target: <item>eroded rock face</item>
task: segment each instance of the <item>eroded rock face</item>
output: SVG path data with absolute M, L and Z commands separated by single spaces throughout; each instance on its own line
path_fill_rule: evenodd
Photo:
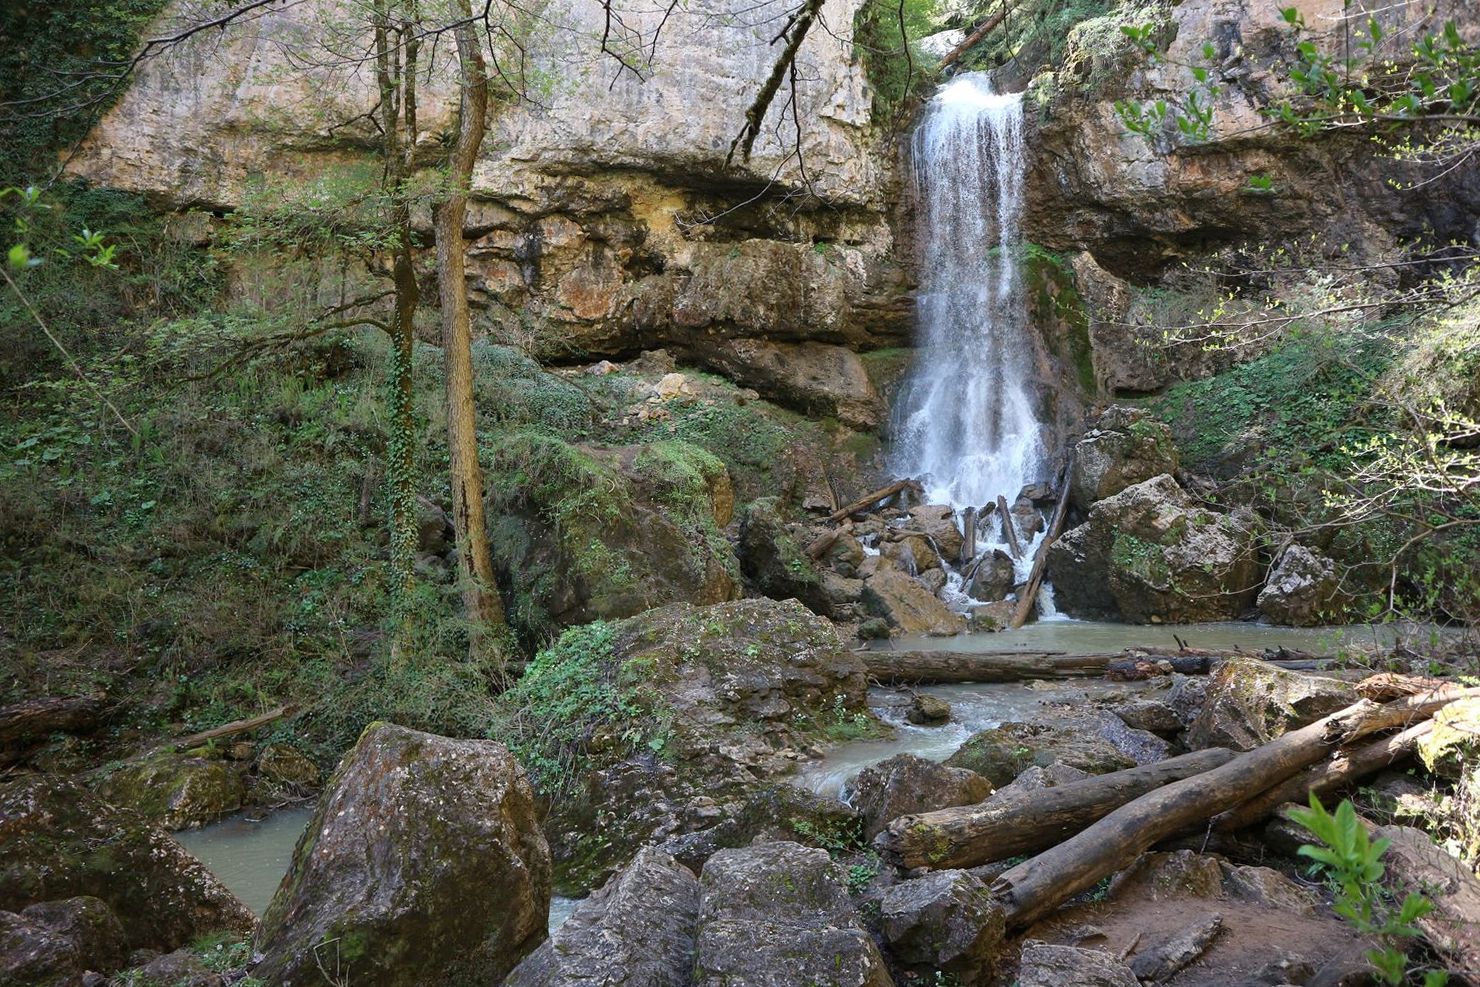
M 629 866 L 579 905 L 569 919 L 511 973 L 504 987 L 615 987 L 638 984 L 648 987 L 688 987 L 694 964 L 694 940 L 699 904 L 699 882 L 691 872 L 666 854 L 651 848 L 640 850 Z
M 701 895 L 694 984 L 698 987 L 789 987 L 811 983 L 851 987 L 892 987 L 893 982 L 873 940 L 857 921 L 841 872 L 826 851 L 781 842 L 721 851 L 708 860 L 700 879 Z
M 1291 545 L 1282 554 L 1257 599 L 1258 610 L 1273 623 L 1295 626 L 1311 626 L 1334 622 L 1345 612 L 1346 604 L 1336 563 L 1324 554 L 1300 545 Z
M 830 613 L 829 596 L 823 584 L 823 574 L 805 553 L 805 547 L 784 521 L 776 498 L 760 498 L 748 505 L 740 521 L 739 559 L 742 572 L 756 590 L 773 599 L 797 599 L 816 612 L 826 614 Z
M 295 852 L 291 869 L 264 915 L 253 948 L 265 956 L 253 975 L 284 987 L 321 983 L 320 963 L 346 972 L 352 980 L 390 986 L 453 982 L 496 982 L 545 937 L 551 878 L 550 852 L 540 831 L 534 795 L 519 764 L 503 746 L 491 741 L 453 740 L 384 723 L 371 724 L 339 766 Z
M 903 815 L 980 802 L 992 794 L 992 784 L 974 771 L 939 764 L 911 754 L 901 754 L 863 770 L 852 784 L 853 803 L 863 816 L 865 838 L 870 839 L 886 828 L 889 822 Z
M 1054 584 L 1058 608 L 1075 617 L 1119 619 L 1140 623 L 1216 621 L 1238 618 L 1253 605 L 1260 579 L 1254 517 L 1247 513 L 1219 514 L 1195 505 L 1172 477 L 1165 474 L 1130 487 L 1092 507 L 1088 521 L 1069 531 L 1049 548 L 1048 579 Z
M 168 950 L 207 934 L 222 931 L 244 933 L 252 927 L 253 915 L 207 869 L 169 836 L 136 813 L 104 803 L 72 781 L 32 775 L 0 786 L 0 909 L 17 912 L 33 904 L 83 896 L 102 900 L 122 924 L 129 947 Z
M 1146 410 L 1114 405 L 1102 415 L 1077 444 L 1070 482 L 1071 505 L 1087 511 L 1094 503 L 1117 494 L 1129 487 L 1160 475 L 1174 473 L 1178 466 L 1178 454 L 1169 427 L 1155 420 Z
M 1187 729 L 1186 742 L 1191 749 L 1219 746 L 1241 751 L 1249 750 L 1356 702 L 1354 686 L 1341 680 L 1285 670 L 1255 659 L 1235 658 L 1224 662 L 1211 677 L 1201 711 Z

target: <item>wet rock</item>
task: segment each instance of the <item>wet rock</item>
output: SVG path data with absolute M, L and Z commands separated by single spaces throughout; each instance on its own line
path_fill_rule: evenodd
M 1108 408 L 1076 445 L 1073 469 L 1070 478 L 1070 497 L 1072 506 L 1086 512 L 1097 502 L 1159 475 L 1175 473 L 1179 465 L 1177 450 L 1169 428 L 1143 409 L 1120 406 Z
M 496 982 L 545 937 L 550 891 L 550 856 L 540 829 L 534 795 L 520 766 L 502 745 L 489 741 L 453 740 L 382 723 L 370 725 L 336 771 L 294 855 L 291 869 L 262 919 L 253 947 L 265 957 L 253 975 L 283 987 L 321 983 L 320 962 L 351 979 L 392 987 L 456 981 Z M 336 944 L 326 959 L 320 943 Z
M 1022 772 L 1032 766 L 1046 767 L 1058 760 L 1094 775 L 1135 766 L 1135 761 L 1102 737 L 1067 724 L 1009 722 L 980 732 L 967 740 L 945 763 L 975 771 L 997 787 L 1007 786 Z
M 882 556 L 894 564 L 896 568 L 912 575 L 918 575 L 930 570 L 936 570 L 942 567 L 941 557 L 930 540 L 920 535 L 909 535 L 886 541 L 881 550 Z
M 1025 544 L 1046 528 L 1046 521 L 1042 513 L 1034 502 L 1027 498 L 1020 498 L 1008 509 L 1020 538 Z
M 700 879 L 701 892 L 694 987 L 789 987 L 812 983 L 851 987 L 893 987 L 891 979 L 874 941 L 858 922 L 841 873 L 826 851 L 802 847 L 794 843 L 769 843 L 718 852 L 707 862 Z
M 1223 889 L 1231 897 L 1305 915 L 1313 914 L 1317 899 L 1314 893 L 1300 886 L 1280 872 L 1271 868 L 1248 865 L 1235 865 L 1224 862 L 1222 866 L 1224 872 Z
M 1099 950 L 1029 941 L 1023 947 L 1016 987 L 1139 987 L 1139 983 L 1129 967 L 1109 954 Z
M 1128 726 L 1134 729 L 1146 731 L 1162 737 L 1169 737 L 1181 731 L 1183 727 L 1182 719 L 1172 705 L 1165 701 L 1157 699 L 1142 699 L 1114 708 L 1113 712 Z
M 1192 923 L 1166 938 L 1139 950 L 1130 963 L 1132 971 L 1141 982 L 1157 983 L 1167 981 L 1203 954 L 1223 929 L 1222 915 L 1215 913 Z
M 106 801 L 133 809 L 167 829 L 176 830 L 198 826 L 216 820 L 244 805 L 246 786 L 242 772 L 237 765 L 222 760 L 162 754 L 139 761 L 127 763 L 108 776 L 98 787 L 98 793 Z
M 1342 590 L 1341 581 L 1335 562 L 1327 556 L 1301 545 L 1291 545 L 1280 557 L 1257 599 L 1257 608 L 1273 623 L 1294 626 L 1312 626 L 1340 621 L 1346 610 L 1348 601 Z
M 856 578 L 859 566 L 863 563 L 866 554 L 860 541 L 850 533 L 842 532 L 834 541 L 822 558 L 823 563 L 839 575 L 848 578 Z
M 618 987 L 623 984 L 649 987 L 688 987 L 694 964 L 695 930 L 698 915 L 699 883 L 691 872 L 668 855 L 645 847 L 624 870 L 579 905 L 563 925 L 521 962 L 504 983 L 504 987 Z
M 268 744 L 258 757 L 256 768 L 259 779 L 281 792 L 299 795 L 305 794 L 317 788 L 320 780 L 320 773 L 316 763 L 296 748 L 286 744 Z
M 1350 705 L 1357 697 L 1352 685 L 1341 680 L 1289 671 L 1252 658 L 1236 658 L 1223 662 L 1210 678 L 1202 710 L 1187 730 L 1186 744 L 1193 749 L 1218 746 L 1244 752 Z
M 919 582 L 929 591 L 938 597 L 948 581 L 948 577 L 943 569 L 936 568 L 928 570 L 917 577 Z
M 980 982 L 993 965 L 1006 934 L 1005 915 L 1000 905 L 994 902 L 987 887 L 973 875 L 963 870 L 944 870 L 893 885 L 879 898 L 879 924 L 892 956 L 901 963 L 930 972 L 941 971 L 952 974 L 968 983 Z
M 797 599 L 815 612 L 826 614 L 832 609 L 823 584 L 823 576 L 805 552 L 805 546 L 794 536 L 782 517 L 778 498 L 762 498 L 750 503 L 741 518 L 739 548 L 741 571 L 758 592 L 773 599 Z
M 917 725 L 938 726 L 951 722 L 951 707 L 948 702 L 936 696 L 926 693 L 915 693 L 912 699 L 906 716 L 909 722 Z
M 1110 898 L 1120 898 L 1142 890 L 1153 900 L 1187 897 L 1205 899 L 1219 898 L 1223 890 L 1223 874 L 1218 858 L 1188 850 L 1144 853 L 1136 863 L 1113 878 L 1109 891 Z
M 898 817 L 942 808 L 974 804 L 987 798 L 993 791 L 991 783 L 974 771 L 936 763 L 911 754 L 900 754 L 863 770 L 851 785 L 853 803 L 863 817 L 865 838 L 870 840 Z
M 989 603 L 1001 601 L 1013 591 L 1016 580 L 1015 566 L 1010 556 L 1001 550 L 993 550 L 981 558 L 973 568 L 971 577 L 966 587 L 967 594 L 977 600 Z
M 969 621 L 971 632 L 993 633 L 1008 629 L 1018 604 L 1013 601 L 999 601 L 995 603 L 985 604 L 971 608 Z
M 247 932 L 254 917 L 207 869 L 164 832 L 135 812 L 106 804 L 72 781 L 32 775 L 0 786 L 0 909 L 18 911 L 33 904 L 81 896 L 101 899 L 121 922 L 130 948 L 171 949 L 209 933 L 223 931 Z
M 995 795 L 1003 799 L 1014 797 L 1018 794 L 1050 788 L 1091 777 L 1090 773 L 1060 761 L 1055 761 L 1047 766 L 1034 765 L 1021 772 L 1010 784 L 998 789 Z
M 0 911 L 0 982 L 15 987 L 73 987 L 89 970 L 110 973 L 124 965 L 128 955 L 127 939 L 122 925 L 105 902 L 93 897 L 79 897 L 30 905 L 19 913 Z
M 924 532 L 939 556 L 952 562 L 960 558 L 964 538 L 958 527 L 958 522 L 953 509 L 945 505 L 923 505 L 909 509 L 910 528 Z
M 887 620 L 894 630 L 903 634 L 926 634 L 934 636 L 952 636 L 965 630 L 965 619 L 945 606 L 934 594 L 912 576 L 889 565 L 881 565 L 873 574 L 864 580 L 863 603 L 869 613 Z
M 1162 475 L 1132 486 L 1094 505 L 1086 522 L 1063 535 L 1049 550 L 1047 577 L 1054 586 L 1058 608 L 1073 617 L 1119 619 L 1137 623 L 1180 623 L 1237 619 L 1253 606 L 1260 578 L 1257 549 L 1257 523 L 1251 513 L 1219 514 L 1195 505 L 1170 475 Z
M 857 636 L 863 641 L 884 640 L 889 638 L 891 634 L 890 626 L 887 620 L 879 617 L 872 617 L 861 621 L 857 629 Z

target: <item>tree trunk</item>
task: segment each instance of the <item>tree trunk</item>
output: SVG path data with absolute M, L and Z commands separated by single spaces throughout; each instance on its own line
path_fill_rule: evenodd
M 1011 927 L 1027 927 L 1073 896 L 1094 886 L 1156 843 L 1234 807 L 1267 788 L 1278 785 L 1345 743 L 1431 715 L 1438 709 L 1458 699 L 1480 694 L 1480 689 L 1451 688 L 1382 705 L 1365 700 L 1239 756 L 1220 767 L 1155 790 L 1110 813 L 1075 836 L 1002 874 L 992 887 Z
M 83 733 L 96 729 L 101 719 L 105 705 L 101 698 L 92 696 L 46 697 L 28 700 L 0 709 L 0 766 L 22 760 L 28 751 L 56 732 Z
M 1316 664 L 1308 656 L 1286 659 L 1231 650 L 1160 653 L 1133 649 L 1118 654 L 1067 655 L 1060 652 L 859 651 L 869 676 L 882 684 L 922 685 L 982 682 L 993 683 L 1115 675 L 1124 678 L 1145 678 L 1138 670 L 1151 667 L 1156 673 L 1207 674 L 1223 659 L 1237 656 L 1259 658 L 1283 668 L 1304 668 Z
M 1219 767 L 1235 756 L 1230 750 L 1211 748 L 1148 765 L 1113 772 L 1046 789 L 991 797 L 979 804 L 904 816 L 891 822 L 875 844 L 903 868 L 963 868 L 1043 850 L 1076 833 L 1118 807 L 1161 786 Z
M 446 381 L 448 439 L 453 518 L 459 564 L 459 581 L 467 618 L 472 622 L 472 646 L 475 651 L 500 650 L 505 620 L 502 603 L 498 595 L 487 536 L 483 498 L 484 485 L 478 453 L 471 350 L 471 326 L 465 279 L 466 262 L 464 236 L 468 188 L 485 132 L 490 92 L 485 64 L 468 0 L 455 0 L 452 12 L 463 21 L 454 29 L 460 65 L 461 108 L 457 140 L 449 161 L 449 195 L 435 211 L 436 250 Z

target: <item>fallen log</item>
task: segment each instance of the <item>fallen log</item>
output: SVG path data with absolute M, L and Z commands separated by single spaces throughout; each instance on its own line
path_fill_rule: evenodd
M 821 559 L 832 547 L 843 533 L 851 528 L 851 525 L 846 524 L 835 528 L 826 530 L 812 541 L 805 549 L 806 555 L 815 561 Z
M 1018 629 L 1025 623 L 1033 610 L 1046 567 L 1049 549 L 1061 534 L 1066 519 L 1071 477 L 1074 463 L 1074 455 L 1071 451 L 1062 473 L 1060 496 L 1044 537 L 1036 552 L 1027 583 L 1019 599 L 1009 624 L 1009 629 Z
M 253 730 L 277 721 L 293 714 L 297 710 L 297 706 L 287 705 L 254 717 L 243 719 L 172 741 L 165 746 L 177 750 L 188 749 L 213 740 Z
M 27 752 L 54 733 L 83 733 L 96 728 L 100 723 L 104 709 L 103 699 L 93 696 L 74 696 L 70 697 L 41 697 L 0 708 L 0 764 L 8 764 L 20 760 Z
M 1401 761 L 1412 755 L 1419 741 L 1433 729 L 1432 721 L 1427 719 L 1399 733 L 1350 750 L 1340 751 L 1332 758 L 1267 790 L 1249 801 L 1214 818 L 1213 829 L 1226 832 L 1240 829 L 1263 819 L 1288 802 L 1306 804 L 1311 794 L 1320 795 L 1340 788 Z
M 977 555 L 976 544 L 977 513 L 975 507 L 967 507 L 963 514 L 963 539 L 961 551 L 959 557 L 959 564 L 964 565 L 970 563 Z
M 943 57 L 936 71 L 941 71 L 953 64 L 967 51 L 980 42 L 1004 20 L 1012 8 L 1004 3 L 1003 9 L 986 21 Z
M 1019 540 L 1013 519 L 1004 496 L 999 494 L 996 499 L 997 510 L 1003 534 L 1003 538 L 1009 547 L 1013 559 L 1021 559 L 1023 555 L 1023 550 Z
M 969 683 L 997 683 L 1044 679 L 1093 677 L 1115 673 L 1125 678 L 1139 677 L 1125 674 L 1127 668 L 1157 673 L 1206 674 L 1224 657 L 1263 657 L 1231 650 L 1220 652 L 1161 653 L 1126 652 L 1111 654 L 1069 655 L 1059 651 L 1015 652 L 883 651 L 859 651 L 870 677 L 883 684 L 927 685 Z M 1265 658 L 1283 668 L 1313 667 L 1306 659 Z
M 1402 895 L 1412 892 L 1422 893 L 1432 904 L 1433 909 L 1414 923 L 1435 951 L 1445 958 L 1450 974 L 1460 974 L 1468 982 L 1476 982 L 1480 975 L 1480 882 L 1464 863 L 1446 852 L 1421 830 L 1403 826 L 1379 826 L 1360 816 L 1359 820 L 1373 838 L 1390 841 L 1383 858 L 1385 875 Z M 1279 817 L 1292 821 L 1291 811 L 1300 807 L 1288 803 L 1277 810 Z
M 1048 789 L 994 796 L 978 804 L 904 816 L 893 821 L 876 839 L 874 844 L 896 863 L 905 868 L 965 868 L 1043 850 L 1082 830 L 1114 809 L 1161 786 L 1208 771 L 1233 759 L 1233 752 L 1220 748 L 1210 748 L 1151 764 L 1095 776 Z
M 1219 767 L 1154 790 L 1114 810 L 1070 839 L 1001 874 L 991 887 L 1010 927 L 1029 926 L 1075 895 L 1090 888 L 1159 841 L 1205 821 L 1290 778 L 1343 745 L 1369 735 L 1424 718 L 1457 699 L 1480 695 L 1480 689 L 1446 688 L 1380 705 L 1366 699 L 1237 757 Z
M 877 490 L 829 515 L 826 521 L 833 522 L 841 521 L 855 513 L 868 509 L 880 501 L 893 496 L 906 489 L 911 489 L 918 492 L 923 490 L 920 484 L 912 479 L 898 480 Z

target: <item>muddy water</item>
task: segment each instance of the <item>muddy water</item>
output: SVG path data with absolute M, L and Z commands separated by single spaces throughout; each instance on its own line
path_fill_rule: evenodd
M 262 817 L 239 815 L 200 829 L 175 834 L 177 840 L 204 862 L 211 871 L 259 917 L 266 909 L 289 867 L 296 844 L 312 816 L 312 804 L 279 810 Z M 552 931 L 567 919 L 577 904 L 575 900 L 554 896 L 551 902 L 549 923 Z

